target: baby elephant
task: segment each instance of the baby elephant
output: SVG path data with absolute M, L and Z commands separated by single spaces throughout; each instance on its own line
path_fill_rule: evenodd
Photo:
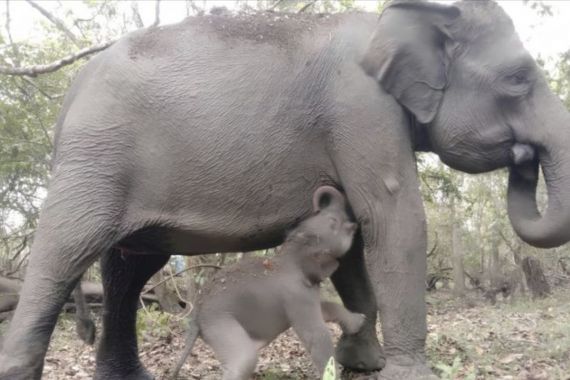
M 339 265 L 338 259 L 344 255 L 351 246 L 356 225 L 349 220 L 344 196 L 332 186 L 322 186 L 316 190 L 313 196 L 314 215 L 305 220 L 289 233 L 277 256 L 272 258 L 249 257 L 232 266 L 220 270 L 200 295 L 192 312 L 185 350 L 173 373 L 175 379 L 199 335 L 211 347 L 222 364 L 224 380 L 248 380 L 256 368 L 258 350 L 273 341 L 279 334 L 292 327 L 310 353 L 313 362 L 321 377 L 329 359 L 334 353 L 333 342 L 325 321 L 337 322 L 346 334 L 353 334 L 359 331 L 364 321 L 364 315 L 353 313 L 338 304 L 320 301 L 319 284 L 333 273 Z

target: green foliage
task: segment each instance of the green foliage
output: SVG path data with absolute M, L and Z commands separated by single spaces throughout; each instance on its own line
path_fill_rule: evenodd
M 331 357 L 328 362 L 325 368 L 324 374 L 323 375 L 322 380 L 335 380 L 337 379 L 337 375 L 336 364 L 334 357 Z
M 547 78 L 551 87 L 555 93 L 559 95 L 565 104 L 567 108 L 570 108 L 570 51 L 567 51 L 561 54 L 554 66 L 554 70 L 546 72 Z
M 343 11 L 350 10 L 355 8 L 355 0 L 338 0 L 339 3 L 341 11 Z
M 451 196 L 461 200 L 461 193 L 457 185 L 457 181 L 462 179 L 461 173 L 456 172 L 444 165 L 432 154 L 421 154 L 417 156 L 421 182 L 423 186 L 423 194 L 426 201 L 434 203 L 441 202 L 447 202 Z
M 174 317 L 173 315 L 159 310 L 159 307 L 155 302 L 148 307 L 139 309 L 137 313 L 136 330 L 137 334 L 137 338 L 140 342 L 147 336 L 151 336 L 164 338 L 171 334 L 170 324 Z
M 261 380 L 281 380 L 284 378 L 283 377 L 282 373 L 278 372 L 274 372 L 270 370 L 266 370 L 261 376 Z
M 382 13 L 382 12 L 387 4 L 389 3 L 389 0 L 378 0 L 376 9 L 377 13 Z
M 460 372 L 463 367 L 463 363 L 460 356 L 456 356 L 453 361 L 451 365 L 448 365 L 444 363 L 437 363 L 434 367 L 440 371 L 440 378 L 443 380 L 452 380 L 457 379 Z M 467 380 L 475 380 L 476 374 L 473 372 L 461 378 Z

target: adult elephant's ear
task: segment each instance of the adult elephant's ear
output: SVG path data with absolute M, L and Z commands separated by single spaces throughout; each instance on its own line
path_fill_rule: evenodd
M 446 74 L 449 61 L 446 50 L 453 45 L 447 28 L 460 14 L 460 10 L 454 6 L 418 1 L 398 1 L 390 4 L 382 14 L 368 48 L 361 62 L 361 66 L 367 74 L 376 78 L 384 89 L 396 98 L 398 102 L 414 114 L 420 123 L 428 123 L 433 120 L 440 104 L 447 81 Z

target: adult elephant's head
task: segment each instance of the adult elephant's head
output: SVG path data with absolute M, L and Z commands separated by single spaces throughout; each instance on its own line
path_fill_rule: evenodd
M 377 28 L 362 62 L 362 67 L 416 119 L 420 128 L 425 128 L 433 151 L 447 164 L 453 168 L 472 173 L 488 171 L 510 165 L 508 208 L 512 225 L 521 238 L 531 244 L 541 247 L 557 246 L 570 240 L 570 115 L 561 102 L 550 90 L 540 69 L 522 44 L 514 29 L 512 21 L 498 5 L 491 1 L 464 1 L 448 5 L 423 2 L 402 1 L 392 3 L 380 17 Z M 549 199 L 546 211 L 541 215 L 536 206 L 536 187 L 539 163 L 542 168 L 547 186 Z

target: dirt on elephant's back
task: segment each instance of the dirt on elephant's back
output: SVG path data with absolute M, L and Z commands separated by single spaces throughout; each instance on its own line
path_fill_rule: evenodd
M 321 25 L 336 25 L 343 16 L 342 14 L 321 14 L 303 13 L 299 14 L 291 13 L 266 12 L 244 13 L 232 14 L 226 11 L 221 11 L 215 14 L 187 18 L 186 23 L 203 26 L 216 33 L 221 40 L 233 39 L 242 39 L 262 43 L 269 43 L 282 47 L 286 47 L 297 43 L 302 34 L 311 32 Z
M 261 277 L 270 276 L 275 273 L 278 269 L 279 264 L 274 260 L 270 258 L 253 256 L 255 257 L 245 257 L 237 263 L 227 266 L 222 269 L 217 271 L 212 277 L 210 281 L 199 291 L 197 302 L 199 305 L 203 300 L 230 289 L 234 289 L 241 281 L 251 281 Z

